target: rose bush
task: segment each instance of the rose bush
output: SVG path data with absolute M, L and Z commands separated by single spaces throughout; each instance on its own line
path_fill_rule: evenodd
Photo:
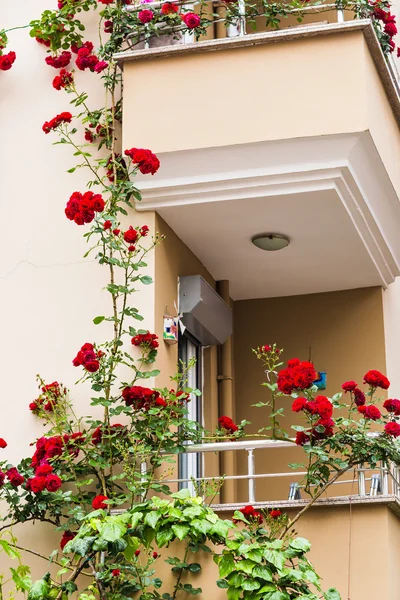
M 192 498 L 186 489 L 173 495 L 162 473 L 174 464 L 174 455 L 184 451 L 186 443 L 208 440 L 231 440 L 243 436 L 246 420 L 237 425 L 228 415 L 220 416 L 217 432 L 205 433 L 198 423 L 187 419 L 188 403 L 198 391 L 187 387 L 187 367 L 182 366 L 170 388 L 155 389 L 151 382 L 159 372 L 153 368 L 159 345 L 156 334 L 135 326 L 144 319 L 132 304 L 132 296 L 140 286 L 153 283 L 145 273 L 147 255 L 162 239 L 145 225 L 141 227 L 120 223 L 141 197 L 134 183 L 135 174 L 155 175 L 161 167 L 159 159 L 149 148 L 118 148 L 117 130 L 122 121 L 121 75 L 113 58 L 133 30 L 153 34 L 159 22 L 201 35 L 212 20 L 172 2 L 138 11 L 125 10 L 130 0 L 59 0 L 57 10 L 47 10 L 30 25 L 30 34 L 43 48 L 45 65 L 58 71 L 52 82 L 54 90 L 67 93 L 72 112 L 64 111 L 42 124 L 43 133 L 57 136 L 58 143 L 70 146 L 78 163 L 68 171 L 85 168 L 89 176 L 86 190 L 71 192 L 59 202 L 72 226 L 80 226 L 97 262 L 108 271 L 109 314 L 95 316 L 93 324 L 111 323 L 113 336 L 99 344 L 79 341 L 76 356 L 70 359 L 91 391 L 91 406 L 102 407 L 103 419 L 76 415 L 67 386 L 57 381 L 47 384 L 39 378 L 39 395 L 28 405 L 32 416 L 41 420 L 46 432 L 33 443 L 32 454 L 13 465 L 5 458 L 0 459 L 0 496 L 7 506 L 0 524 L 0 549 L 18 562 L 10 572 L 16 593 L 27 595 L 29 600 L 65 599 L 72 595 L 83 600 L 126 600 L 134 594 L 143 600 L 175 600 L 178 594 L 197 595 L 201 590 L 190 583 L 190 576 L 202 570 L 200 564 L 189 559 L 191 553 L 212 552 L 220 573 L 216 585 L 225 590 L 229 600 L 339 599 L 335 589 L 322 593 L 318 577 L 306 557 L 310 543 L 294 536 L 292 521 L 277 508 L 267 511 L 247 505 L 230 520 L 222 520 L 199 498 Z M 344 388 L 351 400 L 348 419 L 335 416 L 334 410 L 342 407 L 339 396 L 331 400 L 317 394 L 313 384 L 316 376 L 313 364 L 294 359 L 278 374 L 282 351 L 275 346 L 265 345 L 256 352 L 265 363 L 272 400 L 271 426 L 262 428 L 262 435 L 288 439 L 278 420 L 282 412 L 275 407 L 277 395 L 293 394 L 295 411 L 302 414 L 307 424 L 297 427 L 296 440 L 310 457 L 305 488 L 325 488 L 331 483 L 330 468 L 340 473 L 359 463 L 398 458 L 395 440 L 399 435 L 400 400 L 387 400 L 383 417 L 374 403 L 374 392 L 389 385 L 384 375 L 371 371 L 366 374 L 367 394 L 351 382 Z M 21 548 L 12 532 L 14 525 L 29 522 L 49 522 L 59 534 L 59 547 L 48 558 L 31 549 Z M 76 88 L 74 68 L 101 79 L 107 98 L 102 106 L 92 107 L 87 93 Z M 32 583 L 29 568 L 21 559 L 21 553 L 29 552 L 60 569 Z M 379 39 L 388 42 L 396 29 L 385 2 L 363 6 L 386 26 Z M 99 17 L 100 47 L 86 38 L 80 13 L 94 10 Z M 0 31 L 0 70 L 8 71 L 17 59 L 13 51 L 6 52 L 8 34 Z M 170 565 L 174 578 L 165 584 L 157 577 L 156 566 L 161 557 Z M 384 434 L 372 440 L 366 436 L 372 420 L 384 425 Z M 239 19 L 237 3 L 226 3 L 226 24 Z M 184 545 L 184 558 L 174 557 L 168 547 L 174 540 Z M 279 10 L 274 17 L 264 5 L 264 14 L 268 25 L 277 26 Z M 250 22 L 258 15 L 251 4 L 246 8 Z M 119 379 L 122 366 L 129 375 L 127 381 Z M 0 448 L 5 449 L 8 442 L 1 437 Z M 280 7 L 284 16 L 291 4 Z

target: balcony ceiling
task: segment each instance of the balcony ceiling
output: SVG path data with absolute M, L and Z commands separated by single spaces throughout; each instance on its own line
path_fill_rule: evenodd
M 253 298 L 304 294 L 390 284 L 400 272 L 400 203 L 368 133 L 231 146 L 165 154 L 160 156 L 162 167 L 155 177 L 141 179 L 140 186 L 144 193 L 143 201 L 136 206 L 138 210 L 156 210 L 208 269 L 216 280 L 227 279 L 231 282 L 231 295 L 234 300 Z M 292 240 L 288 248 L 275 252 L 264 252 L 251 243 L 252 236 L 266 232 L 284 233 Z

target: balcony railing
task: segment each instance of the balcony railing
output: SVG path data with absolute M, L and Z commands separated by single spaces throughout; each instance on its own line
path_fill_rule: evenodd
M 262 450 L 277 450 L 285 448 L 296 448 L 292 441 L 264 440 L 246 440 L 238 441 L 191 445 L 186 448 L 185 454 L 198 454 L 202 461 L 206 453 L 241 452 L 247 452 L 247 474 L 238 474 L 208 475 L 204 477 L 195 477 L 167 479 L 162 479 L 162 483 L 173 484 L 185 484 L 194 492 L 197 483 L 201 481 L 215 481 L 220 478 L 224 481 L 247 481 L 247 499 L 249 503 L 266 502 L 266 498 L 256 496 L 256 481 L 267 480 L 271 482 L 278 479 L 286 479 L 288 483 L 287 488 L 288 492 L 286 498 L 274 500 L 274 504 L 287 500 L 292 501 L 301 500 L 301 492 L 303 485 L 292 480 L 306 476 L 306 471 L 293 470 L 286 472 L 256 473 L 256 453 Z M 344 479 L 339 479 L 332 484 L 336 486 L 351 485 L 351 494 L 338 494 L 333 497 L 346 496 L 364 498 L 376 496 L 394 496 L 400 500 L 400 466 L 393 464 L 382 464 L 378 468 L 373 469 L 368 466 L 363 466 L 349 471 L 350 476 Z M 146 473 L 146 464 L 142 463 L 142 474 Z M 229 503 L 236 501 L 232 499 Z

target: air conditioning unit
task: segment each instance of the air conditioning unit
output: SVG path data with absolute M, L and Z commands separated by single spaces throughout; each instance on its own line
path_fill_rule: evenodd
M 232 335 L 233 325 L 232 310 L 209 284 L 199 275 L 193 276 L 183 276 L 179 278 L 179 311 L 183 324 L 187 329 L 202 345 L 206 346 L 218 344 L 222 344 Z

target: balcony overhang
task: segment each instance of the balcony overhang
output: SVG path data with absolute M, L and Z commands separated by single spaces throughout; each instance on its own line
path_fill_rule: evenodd
M 339 24 L 315 25 L 169 48 L 131 51 L 117 57 L 124 65 L 124 115 L 123 146 L 149 147 L 160 156 L 161 167 L 156 176 L 139 178 L 144 197 L 137 210 L 156 210 L 205 265 L 215 279 L 229 279 L 233 300 L 304 294 L 373 286 L 387 287 L 400 273 L 400 171 L 397 164 L 400 153 L 400 103 L 398 90 L 369 20 Z M 268 231 L 288 236 L 292 243 L 280 252 L 264 252 L 252 245 L 251 237 Z
M 388 286 L 400 272 L 400 202 L 369 133 L 289 140 L 160 154 L 162 168 L 156 176 L 142 179 L 140 183 L 144 198 L 136 207 L 138 211 L 155 210 L 160 214 L 217 279 L 230 279 L 233 299 L 292 295 L 373 286 Z M 276 231 L 290 236 L 291 244 L 281 252 L 264 253 L 251 244 L 251 237 L 264 231 Z

